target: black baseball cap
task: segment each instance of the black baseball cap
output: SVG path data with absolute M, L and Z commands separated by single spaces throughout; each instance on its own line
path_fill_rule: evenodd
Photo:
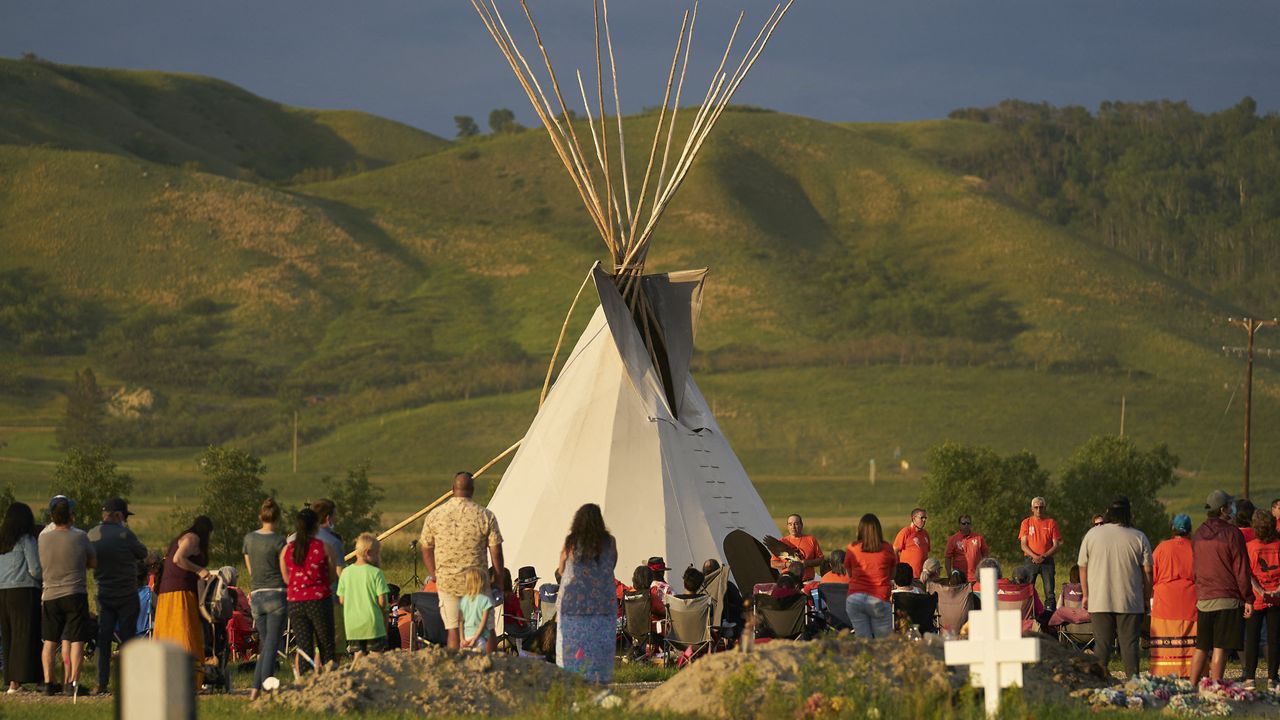
M 135 514 L 129 511 L 127 502 L 123 499 L 119 498 L 111 498 L 106 501 L 103 506 L 103 512 L 119 512 L 127 517 Z

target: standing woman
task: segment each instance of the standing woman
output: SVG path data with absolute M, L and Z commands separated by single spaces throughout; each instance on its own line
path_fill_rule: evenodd
M 297 650 L 310 654 L 318 645 L 319 661 L 317 668 L 330 668 L 335 659 L 335 622 L 331 603 L 332 587 L 337 578 L 337 564 L 332 547 L 316 537 L 319 527 L 319 517 L 315 511 L 308 508 L 299 511 L 296 517 L 294 540 L 287 543 L 279 556 L 280 569 L 287 588 L 288 617 L 297 639 Z
M 561 553 L 558 571 L 562 578 L 557 609 L 559 628 L 556 645 L 557 664 L 561 667 L 581 674 L 590 682 L 609 683 L 613 675 L 617 609 L 614 578 L 617 555 L 616 542 L 606 527 L 599 505 L 585 503 L 575 514 Z
M 1267 636 L 1266 643 L 1267 679 L 1273 688 L 1280 682 L 1280 540 L 1277 536 L 1274 519 L 1266 509 L 1255 509 L 1251 528 L 1255 537 L 1246 543 L 1254 600 L 1254 611 L 1245 621 L 1245 648 L 1242 679 L 1247 682 L 1254 681 L 1257 667 L 1259 644 L 1265 623 Z
M 868 639 L 888 637 L 893 629 L 893 611 L 890 599 L 890 583 L 898 561 L 892 546 L 884 541 L 881 523 L 876 515 L 867 513 L 860 520 L 856 543 L 851 543 L 846 549 L 844 564 L 849 578 L 849 587 L 846 602 L 846 611 L 856 636 Z
M 206 516 L 197 516 L 189 528 L 181 532 L 172 542 L 166 552 L 156 602 L 156 613 L 153 635 L 154 639 L 170 641 L 187 651 L 195 659 L 196 668 L 195 687 L 203 685 L 204 634 L 197 598 L 197 581 L 209 579 L 209 539 L 213 530 L 213 522 Z
M 1191 518 L 1185 514 L 1177 514 L 1172 521 L 1172 537 L 1158 544 L 1153 553 L 1153 591 L 1150 619 L 1150 673 L 1154 675 L 1172 675 L 1189 678 L 1197 631 L 1197 601 L 1193 570 L 1193 548 L 1189 538 L 1192 528 Z M 1065 585 L 1063 591 L 1064 604 L 1069 600 Z M 1077 578 L 1079 567 L 1072 567 Z
M 285 538 L 275 531 L 281 516 L 281 509 L 273 498 L 266 498 L 260 507 L 259 516 L 261 528 L 244 536 L 243 547 L 245 564 L 251 578 L 250 597 L 254 623 L 260 642 L 260 654 L 256 665 L 250 700 L 256 700 L 260 693 L 263 680 L 276 674 L 277 654 L 287 617 L 286 585 L 281 572 L 279 557 L 286 544 Z
M 3 643 L 4 678 L 8 685 L 8 694 L 17 693 L 21 684 L 38 683 L 42 681 L 41 663 L 41 605 L 40 601 L 42 570 L 37 549 L 37 530 L 32 510 L 24 503 L 12 502 L 0 527 L 0 637 Z

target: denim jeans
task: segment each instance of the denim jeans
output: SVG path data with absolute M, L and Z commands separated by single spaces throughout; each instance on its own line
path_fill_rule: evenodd
M 135 636 L 140 607 L 139 597 L 135 594 L 121 598 L 112 598 L 98 597 L 99 619 L 97 642 L 97 683 L 100 688 L 108 688 L 110 681 L 110 670 L 113 640 L 118 637 L 122 645 Z
M 1027 566 L 1033 573 L 1031 584 L 1034 588 L 1036 575 L 1040 577 L 1043 587 L 1043 600 L 1047 612 L 1051 612 L 1056 609 L 1055 594 L 1056 570 L 1054 557 L 1050 556 L 1044 559 L 1043 563 L 1034 563 L 1027 557 Z
M 259 657 L 255 669 L 253 689 L 261 690 L 263 680 L 274 675 L 277 669 L 278 655 L 287 618 L 287 605 L 285 590 L 259 590 L 251 594 L 251 606 L 255 625 L 259 638 Z
M 893 612 L 891 603 L 864 593 L 853 593 L 846 598 L 846 611 L 853 629 L 855 636 L 868 639 L 889 637 L 893 628 Z

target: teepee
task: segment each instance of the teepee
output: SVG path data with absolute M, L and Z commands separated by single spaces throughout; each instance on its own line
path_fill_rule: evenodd
M 536 73 L 519 48 L 494 0 L 471 1 L 529 98 L 609 252 L 612 268 L 593 267 L 589 277 L 600 303 L 543 402 L 489 505 L 501 525 L 508 565 L 534 565 L 545 577 L 551 574 L 574 512 L 584 503 L 598 503 L 619 546 L 618 576 L 629 580 L 630 569 L 659 554 L 675 569 L 722 556 L 721 545 L 726 534 L 740 528 L 758 537 L 778 530 L 720 429 L 689 371 L 706 270 L 645 275 L 645 263 L 656 224 L 688 173 L 707 136 L 791 5 L 777 5 L 731 73 L 725 71 L 743 17 L 740 13 L 721 60 L 675 156 L 671 154 L 697 13 L 697 3 L 682 21 L 656 129 L 635 195 L 629 175 L 607 0 L 593 0 L 596 71 L 594 115 L 581 72 L 576 77 L 587 120 L 576 127 L 527 0 L 519 0 L 547 72 Z M 607 56 L 616 122 L 616 138 L 612 145 L 606 117 L 604 60 Z M 588 134 L 594 158 L 582 150 Z M 543 89 L 550 88 L 555 107 Z

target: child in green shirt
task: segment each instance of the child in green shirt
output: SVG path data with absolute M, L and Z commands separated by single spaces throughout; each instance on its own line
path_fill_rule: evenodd
M 356 558 L 355 564 L 344 569 L 339 578 L 337 593 L 342 606 L 348 652 L 358 659 L 371 652 L 383 652 L 387 646 L 386 636 L 387 628 L 385 617 L 389 588 L 384 575 L 380 568 L 380 541 L 371 533 L 363 533 L 357 539 L 355 548 Z
M 495 605 L 494 600 L 489 595 L 489 583 L 485 572 L 476 566 L 465 570 L 465 595 L 460 600 L 460 612 L 462 621 L 461 648 L 485 652 L 492 622 L 492 609 Z

